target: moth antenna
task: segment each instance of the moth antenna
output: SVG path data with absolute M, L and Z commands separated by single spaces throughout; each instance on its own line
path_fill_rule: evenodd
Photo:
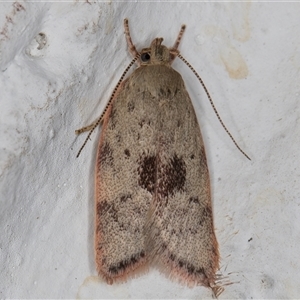
M 180 31 L 176 40 L 172 49 L 177 50 L 180 43 L 183 35 L 186 28 L 186 25 L 182 25 Z
M 108 108 L 116 94 L 125 76 L 134 63 L 136 62 L 140 55 L 138 52 L 137 54 L 127 67 L 121 76 L 117 84 L 114 89 L 110 98 L 104 110 L 101 115 L 96 122 L 91 125 L 75 131 L 76 134 L 79 134 L 85 131 L 89 131 L 89 133 L 83 144 L 77 154 L 76 158 L 78 158 L 81 152 L 85 146 L 95 128 L 100 124 Z
M 179 53 L 177 55 L 191 70 L 200 82 L 205 92 L 206 93 L 212 107 L 219 121 L 224 129 L 235 145 L 238 149 L 247 159 L 251 160 L 249 156 L 241 149 L 231 134 L 223 122 L 219 114 L 207 89 L 202 79 L 188 61 Z
M 181 41 L 181 40 L 186 28 L 186 25 L 182 25 L 179 33 L 173 47 L 169 49 L 170 51 L 170 62 L 169 60 L 170 66 L 175 59 L 179 53 L 179 52 L 178 48 Z
M 133 57 L 137 57 L 139 53 L 136 49 L 136 48 L 132 41 L 129 28 L 129 24 L 128 19 L 124 19 L 124 25 L 125 35 L 127 42 L 129 51 L 132 55 Z

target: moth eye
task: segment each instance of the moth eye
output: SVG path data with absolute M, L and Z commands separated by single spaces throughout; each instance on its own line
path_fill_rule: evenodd
M 150 59 L 150 54 L 148 53 L 143 53 L 141 56 L 142 63 L 143 62 L 148 62 Z

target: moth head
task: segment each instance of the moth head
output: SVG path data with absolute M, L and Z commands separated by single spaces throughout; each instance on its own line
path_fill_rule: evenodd
M 161 44 L 163 40 L 163 38 L 157 38 L 152 41 L 151 46 L 150 48 L 146 48 L 141 51 L 140 55 L 140 59 L 141 65 L 155 65 L 159 64 L 170 65 L 171 58 L 170 54 L 170 50 L 165 46 Z

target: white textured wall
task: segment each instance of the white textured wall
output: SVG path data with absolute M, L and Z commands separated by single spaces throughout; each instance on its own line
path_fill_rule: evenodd
M 123 32 L 123 18 L 129 18 L 133 40 L 139 49 L 149 45 L 154 37 L 163 36 L 165 45 L 172 46 L 182 23 L 186 23 L 187 27 L 180 49 L 204 80 L 224 121 L 239 144 L 252 158 L 251 163 L 239 153 L 218 122 L 199 83 L 185 65 L 177 60 L 173 65 L 183 76 L 194 103 L 205 141 L 210 171 L 216 232 L 220 246 L 222 273 L 235 283 L 227 286 L 220 298 L 298 298 L 300 294 L 299 276 L 300 200 L 299 168 L 300 148 L 299 127 L 300 3 L 121 3 L 88 3 L 34 3 L 12 2 L 0 3 L 0 42 L 1 52 L 0 95 L 0 271 L 0 298 L 172 298 L 176 297 L 197 299 L 211 296 L 211 291 L 202 287 L 189 289 L 171 281 L 152 269 L 149 273 L 124 284 L 109 286 L 97 279 L 93 258 L 93 171 L 99 129 L 93 135 L 79 158 L 74 158 L 86 136 L 75 137 L 74 130 L 88 124 L 99 116 L 115 84 L 130 60 Z M 39 34 L 44 33 L 46 45 Z

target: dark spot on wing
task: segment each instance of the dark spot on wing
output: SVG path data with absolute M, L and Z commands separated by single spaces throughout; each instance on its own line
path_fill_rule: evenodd
M 172 94 L 172 92 L 169 88 L 161 87 L 160 87 L 158 95 L 160 97 L 166 98 L 167 99 L 171 98 Z
M 158 193 L 162 198 L 166 198 L 173 195 L 177 192 L 183 192 L 185 188 L 186 176 L 186 166 L 183 158 L 179 157 L 175 154 L 173 156 L 166 165 L 163 165 L 159 168 L 158 173 L 159 182 L 158 183 Z
M 113 152 L 109 144 L 109 143 L 105 142 L 107 143 L 102 144 L 99 156 L 100 160 L 100 163 L 103 165 L 107 165 L 112 166 L 113 164 L 113 156 L 112 154 Z
M 109 203 L 105 200 L 98 202 L 96 206 L 96 210 L 97 216 L 101 222 L 102 221 L 104 216 L 108 219 L 112 219 L 116 222 L 118 222 L 118 211 L 116 208 L 114 203 Z
M 125 149 L 124 151 L 126 158 L 129 158 L 130 157 L 130 153 L 129 149 Z
M 198 225 L 200 226 L 204 223 L 210 222 L 212 219 L 212 209 L 208 206 L 204 206 L 206 207 L 201 207 L 201 212 L 199 212 L 199 216 Z
M 141 119 L 138 124 L 139 124 L 141 128 L 146 124 L 149 125 L 151 124 L 150 120 Z
M 195 276 L 204 275 L 206 277 L 207 277 L 206 275 L 203 267 L 197 268 L 190 263 L 187 262 L 183 260 L 178 260 L 177 263 L 178 267 L 181 268 L 185 269 L 189 275 L 197 275 Z M 172 260 L 174 260 L 170 258 L 172 257 L 169 258 Z M 175 260 L 176 262 L 176 257 Z
M 193 274 L 195 270 L 195 267 L 193 265 L 189 264 L 188 265 L 187 263 L 186 268 L 189 274 Z
M 132 195 L 130 194 L 125 194 L 121 196 L 120 199 L 121 202 L 125 202 L 131 199 L 132 199 Z
M 118 223 L 118 211 L 115 206 L 114 203 L 109 204 L 107 201 L 99 201 L 96 206 L 96 210 L 97 216 L 99 220 L 98 225 L 96 229 L 97 232 L 99 232 L 103 226 L 103 222 L 106 222 L 103 220 L 110 220 Z
M 135 106 L 133 102 L 128 102 L 127 106 L 128 110 L 128 112 L 132 112 L 134 110 Z
M 145 189 L 152 194 L 153 194 L 155 188 L 156 176 L 156 156 L 152 155 L 145 155 L 141 156 L 138 162 L 139 168 L 138 166 L 139 181 L 138 181 L 140 186 Z
M 197 232 L 197 228 L 193 227 L 189 227 L 188 229 L 190 234 L 194 234 L 193 235 L 197 234 L 198 230 Z
M 108 216 L 108 219 L 112 219 L 114 222 L 118 223 L 118 208 L 117 210 L 114 204 L 113 204 L 111 205 L 110 206 L 110 207 L 107 212 Z
M 199 204 L 199 198 L 197 197 L 190 197 L 188 201 L 190 202 L 188 203 L 192 203 Z
M 117 121 L 116 115 L 116 111 L 113 106 L 112 108 L 109 116 L 108 127 L 113 130 L 115 128 Z
M 202 274 L 206 276 L 205 272 L 203 267 L 202 267 L 198 269 L 196 269 L 195 273 Z
M 165 251 L 167 249 L 167 245 L 164 243 L 162 243 L 161 247 L 161 251 Z
M 176 88 L 174 94 L 175 97 L 178 92 L 179 91 L 177 87 Z
M 131 256 L 130 258 L 126 259 L 121 261 L 116 264 L 112 265 L 109 267 L 109 271 L 111 274 L 112 275 L 116 275 L 120 273 L 121 274 L 128 268 L 135 265 L 135 264 L 139 262 L 140 259 L 145 257 L 145 253 L 146 252 L 142 251 L 141 252 Z
M 117 133 L 115 136 L 115 140 L 119 145 L 122 141 L 122 135 L 121 137 L 120 133 Z
M 210 219 L 212 219 L 212 209 L 208 206 L 207 206 L 203 208 L 203 217 Z
M 98 202 L 96 206 L 96 212 L 99 217 L 108 210 L 109 206 L 110 206 L 106 200 L 101 200 L 103 201 Z

